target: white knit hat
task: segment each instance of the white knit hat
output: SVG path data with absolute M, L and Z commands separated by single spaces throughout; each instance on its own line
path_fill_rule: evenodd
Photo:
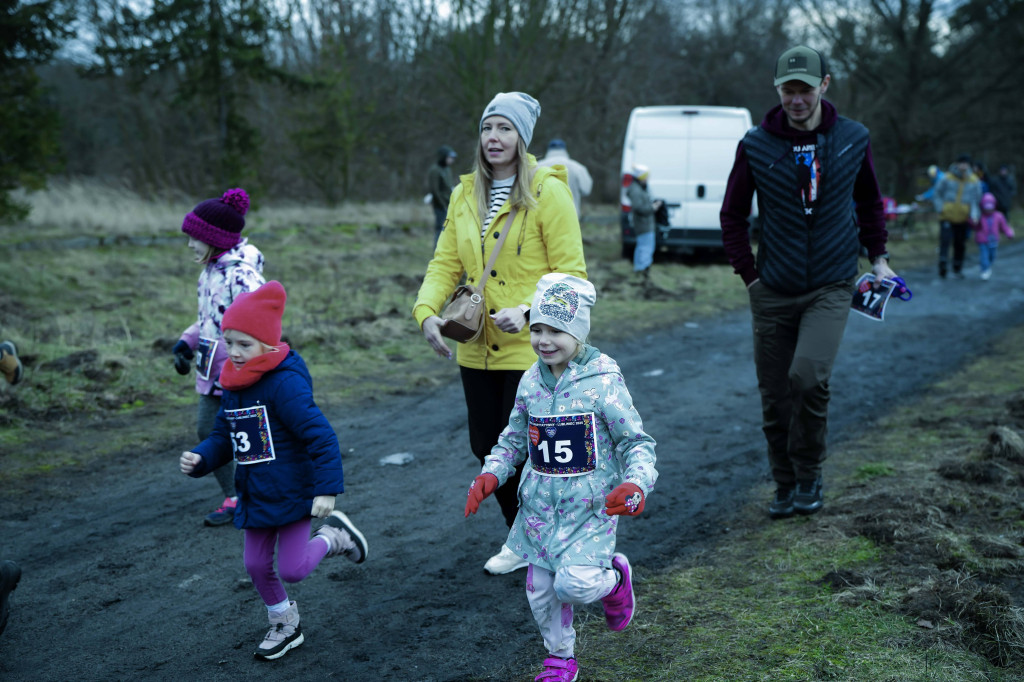
M 544 276 L 539 280 L 530 313 L 530 324 L 542 323 L 570 334 L 579 341 L 585 341 L 590 332 L 590 310 L 596 300 L 596 291 L 592 283 L 577 277 L 561 273 L 551 273 Z

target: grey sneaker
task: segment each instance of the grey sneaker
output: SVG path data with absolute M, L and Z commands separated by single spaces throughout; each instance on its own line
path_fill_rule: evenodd
M 808 481 L 798 481 L 793 502 L 793 508 L 798 513 L 806 515 L 815 513 L 823 507 L 823 486 L 822 477 L 820 476 L 815 479 Z
M 769 507 L 769 516 L 773 519 L 778 519 L 790 517 L 795 513 L 794 505 L 795 489 L 791 487 L 779 486 L 776 490 L 774 498 Z
M 291 601 L 288 609 L 281 614 L 268 616 L 271 627 L 263 640 L 254 652 L 256 659 L 271 660 L 284 656 L 288 651 L 301 645 L 304 641 L 299 623 L 300 621 L 296 601 Z
M 327 518 L 322 526 L 317 530 L 316 535 L 325 539 L 329 546 L 327 557 L 343 555 L 354 563 L 359 564 L 366 560 L 368 549 L 366 539 L 343 512 L 335 510 Z

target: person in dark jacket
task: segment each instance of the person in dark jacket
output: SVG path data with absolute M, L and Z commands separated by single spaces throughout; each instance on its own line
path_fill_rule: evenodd
M 340 447 L 332 427 L 313 400 L 311 378 L 302 358 L 281 341 L 281 320 L 287 295 L 281 283 L 272 280 L 252 292 L 240 294 L 224 314 L 222 325 L 229 360 L 222 369 L 220 381 L 225 390 L 212 434 L 192 451 L 181 454 L 180 470 L 187 475 L 199 478 L 234 458 L 236 463 L 235 482 L 239 498 L 234 517 L 235 526 L 245 531 L 244 564 L 267 608 L 271 629 L 254 652 L 257 658 L 276 659 L 303 643 L 296 602 L 289 600 L 282 581 L 294 583 L 306 578 L 324 557 L 341 555 L 358 564 L 365 560 L 367 550 L 365 538 L 344 513 L 334 509 L 336 496 L 344 491 Z M 311 516 L 327 519 L 310 539 Z M 275 545 L 278 552 L 275 572 Z
M 1017 184 L 1012 170 L 1006 165 L 1001 165 L 997 173 L 989 178 L 989 187 L 996 200 L 996 210 L 1008 216 L 1013 204 L 1013 200 L 1016 194 L 1017 188 Z
M 861 124 L 838 115 L 834 106 L 822 98 L 831 82 L 824 56 L 812 49 L 800 45 L 786 51 L 777 59 L 774 83 L 781 101 L 739 143 L 720 214 L 724 249 L 735 271 L 747 286 L 752 314 L 755 360 L 770 467 L 778 489 L 768 511 L 772 518 L 814 513 L 823 506 L 822 464 L 825 458 L 830 375 L 848 317 L 861 246 L 865 248 L 876 280 L 897 276 L 889 267 L 883 203 L 873 165 L 868 130 Z M 748 219 L 755 190 L 762 224 L 756 259 L 749 238 Z
M 457 157 L 456 152 L 450 147 L 445 145 L 439 148 L 436 162 L 429 167 L 427 174 L 427 188 L 430 195 L 430 201 L 435 217 L 435 244 L 440 234 L 443 229 L 453 188 L 451 167 Z

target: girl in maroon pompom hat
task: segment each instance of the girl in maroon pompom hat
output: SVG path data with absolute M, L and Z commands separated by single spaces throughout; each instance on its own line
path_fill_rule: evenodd
M 226 309 L 240 294 L 255 290 L 265 282 L 263 275 L 264 258 L 261 252 L 241 236 L 250 202 L 245 189 L 235 188 L 227 191 L 220 197 L 202 201 L 184 218 L 182 230 L 188 237 L 188 247 L 195 253 L 195 261 L 203 266 L 198 281 L 198 315 L 196 321 L 185 330 L 173 348 L 174 365 L 179 374 L 187 374 L 194 362 L 196 373 L 196 390 L 199 395 L 197 414 L 197 436 L 202 441 L 212 432 L 215 418 L 220 407 L 222 391 L 219 379 L 227 354 L 221 331 L 222 318 Z M 237 502 L 233 463 L 229 463 L 214 472 L 225 499 L 220 507 L 206 516 L 204 523 L 208 526 L 225 525 L 233 520 Z

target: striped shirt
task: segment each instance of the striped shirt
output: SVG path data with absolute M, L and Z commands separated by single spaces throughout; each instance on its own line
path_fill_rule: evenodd
M 490 205 L 488 214 L 482 225 L 481 238 L 486 234 L 490 224 L 501 208 L 508 199 L 516 179 L 515 174 L 511 177 L 506 179 L 493 181 L 490 191 Z

